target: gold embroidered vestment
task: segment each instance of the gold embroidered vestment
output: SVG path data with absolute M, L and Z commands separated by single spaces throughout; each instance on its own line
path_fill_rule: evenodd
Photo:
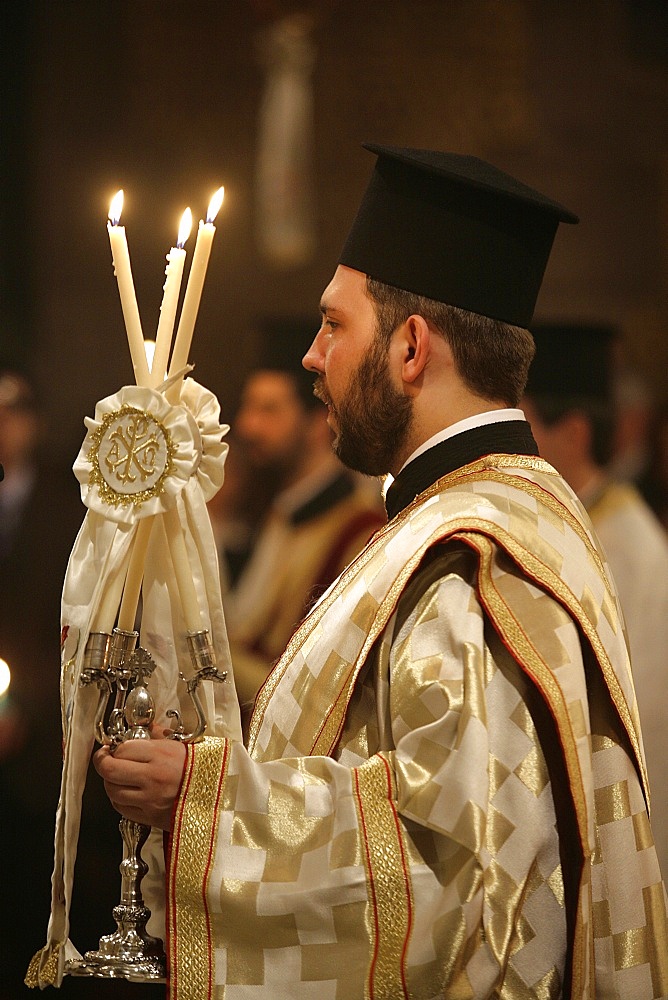
M 168 873 L 168 939 L 172 998 L 298 997 L 349 998 L 441 997 L 656 998 L 668 995 L 668 938 L 665 897 L 647 813 L 642 743 L 618 600 L 585 514 L 565 483 L 540 459 L 493 455 L 442 479 L 379 532 L 300 626 L 257 699 L 248 747 L 211 738 L 190 749 L 171 839 Z

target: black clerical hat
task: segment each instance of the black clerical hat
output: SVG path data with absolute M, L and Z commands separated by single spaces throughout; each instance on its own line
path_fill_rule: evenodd
M 475 156 L 365 144 L 365 148 L 378 156 L 375 169 L 340 257 L 340 263 L 393 286 L 518 326 L 529 326 L 558 223 L 576 223 L 579 219 L 567 209 Z
M 309 409 L 321 405 L 313 395 L 314 374 L 302 368 L 302 359 L 311 345 L 320 326 L 319 318 L 315 314 L 311 318 L 299 315 L 287 316 L 263 316 L 256 321 L 256 326 L 260 335 L 255 369 L 279 371 L 291 376 L 302 401 Z
M 532 325 L 531 329 L 536 345 L 536 353 L 530 368 L 526 392 L 530 396 L 566 400 L 587 400 L 606 403 L 611 399 L 613 366 L 612 346 L 617 331 L 608 324 L 568 322 L 544 322 Z

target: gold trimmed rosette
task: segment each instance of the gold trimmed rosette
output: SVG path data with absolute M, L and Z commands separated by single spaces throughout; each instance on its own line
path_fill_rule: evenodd
M 205 495 L 213 496 L 223 482 L 223 469 L 227 446 L 220 441 L 227 429 L 218 423 L 219 407 L 212 394 L 188 379 L 189 386 L 184 387 L 187 404 L 172 406 L 161 392 L 147 387 L 127 386 L 97 403 L 94 418 L 85 418 L 87 434 L 73 468 L 80 485 L 82 501 L 88 508 L 113 521 L 129 523 L 170 510 L 192 477 L 196 477 Z

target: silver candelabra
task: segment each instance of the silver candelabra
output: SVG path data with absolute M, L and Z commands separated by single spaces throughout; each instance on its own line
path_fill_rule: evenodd
M 86 952 L 83 958 L 66 962 L 65 974 L 105 978 L 120 978 L 140 982 L 164 982 L 166 975 L 166 957 L 162 940 L 148 934 L 146 927 L 151 914 L 142 897 L 141 882 L 149 868 L 140 854 L 150 832 L 149 826 L 121 818 L 119 827 L 123 843 L 123 858 L 120 865 L 121 883 L 121 901 L 112 909 L 117 931 L 101 937 L 98 949 Z M 100 744 L 109 746 L 112 753 L 119 744 L 131 739 L 151 739 L 150 727 L 155 713 L 154 702 L 146 683 L 156 666 L 150 653 L 137 645 L 138 633 L 115 628 L 112 633 L 102 632 L 91 633 L 86 648 L 80 684 L 85 685 L 96 684 L 100 691 L 94 726 L 96 739 Z M 198 689 L 203 680 L 225 681 L 227 674 L 217 670 L 208 629 L 187 634 L 188 647 L 195 674 L 188 679 L 181 674 L 195 711 L 196 721 L 193 731 L 186 733 L 178 711 L 172 709 L 166 714 L 176 722 L 171 737 L 184 742 L 194 742 L 202 738 L 206 728 L 206 717 Z

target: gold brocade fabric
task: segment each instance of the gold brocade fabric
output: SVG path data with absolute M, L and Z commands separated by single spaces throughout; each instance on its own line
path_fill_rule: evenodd
M 616 596 L 581 508 L 561 479 L 541 460 L 495 457 L 465 468 L 436 484 L 378 534 L 301 626 L 259 697 L 252 723 L 249 751 L 239 744 L 211 740 L 193 749 L 177 810 L 169 876 L 171 998 L 301 997 L 331 1000 L 452 997 L 457 998 L 658 998 L 668 995 L 668 939 L 666 905 L 643 794 L 642 749 L 634 694 Z
M 240 700 L 251 704 L 274 663 L 284 650 L 297 623 L 303 619 L 307 608 L 334 578 L 364 546 L 371 534 L 386 521 L 365 491 L 357 489 L 320 514 L 294 525 L 286 514 L 275 512 L 256 546 L 255 556 L 237 584 L 236 591 L 229 595 L 226 607 L 235 671 L 235 682 Z

